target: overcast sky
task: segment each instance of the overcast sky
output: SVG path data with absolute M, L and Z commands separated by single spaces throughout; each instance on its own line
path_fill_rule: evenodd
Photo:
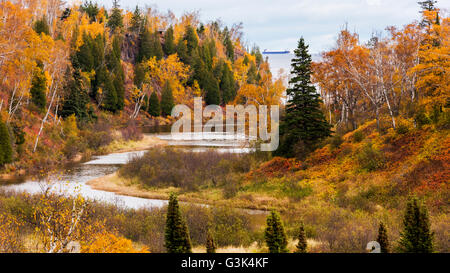
M 339 31 L 347 24 L 349 30 L 358 32 L 362 40 L 367 40 L 374 31 L 381 31 L 390 25 L 401 26 L 419 19 L 419 7 L 416 0 L 279 0 L 273 1 L 267 0 L 128 0 L 121 0 L 121 8 L 134 9 L 137 3 L 140 7 L 149 6 L 155 6 L 161 11 L 172 10 L 178 17 L 185 11 L 200 11 L 202 21 L 207 22 L 218 18 L 228 25 L 243 21 L 245 40 L 249 46 L 256 44 L 262 49 L 279 50 L 291 50 L 296 47 L 296 43 L 299 37 L 303 36 L 310 45 L 311 53 L 318 53 L 331 47 Z M 450 0 L 441 0 L 437 2 L 440 8 L 450 9 Z M 97 0 L 102 5 L 111 6 L 112 0 Z

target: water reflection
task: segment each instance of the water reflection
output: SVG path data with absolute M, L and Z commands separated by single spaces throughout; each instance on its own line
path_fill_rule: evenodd
M 90 199 L 109 203 L 128 208 L 161 207 L 167 204 L 167 200 L 162 200 L 141 198 L 122 195 L 111 192 L 102 191 L 93 189 L 85 183 L 91 180 L 105 176 L 113 173 L 119 169 L 120 165 L 125 164 L 132 158 L 136 156 L 142 156 L 146 151 L 135 151 L 137 152 L 116 153 L 100 156 L 96 156 L 90 161 L 69 167 L 60 175 L 47 177 L 45 181 L 39 181 L 35 179 L 25 179 L 23 183 L 7 184 L 2 187 L 3 189 L 31 193 L 41 193 L 49 184 L 53 184 L 52 190 L 65 192 L 69 194 L 80 194 L 85 197 Z M 230 143 L 225 142 L 221 144 L 214 142 L 214 136 L 206 140 L 196 140 L 188 141 L 172 140 L 169 132 L 160 134 L 149 134 L 168 141 L 169 145 L 178 147 L 185 150 L 197 152 L 204 152 L 213 149 L 220 152 L 243 153 L 251 152 L 251 148 L 245 147 L 245 143 L 230 140 Z

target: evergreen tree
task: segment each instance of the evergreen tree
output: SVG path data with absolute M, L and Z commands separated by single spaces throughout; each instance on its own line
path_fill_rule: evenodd
M 214 241 L 213 236 L 211 231 L 208 231 L 206 241 L 206 252 L 209 253 L 216 253 L 216 246 Z
M 31 100 L 35 106 L 36 105 L 41 111 L 45 109 L 46 105 L 46 78 L 43 70 L 43 66 L 42 64 L 38 64 L 38 68 L 37 66 L 35 73 L 33 75 L 31 87 L 30 89 L 31 99 Z
M 430 222 L 427 210 L 425 206 L 419 202 L 417 198 L 413 198 L 412 200 L 408 201 L 403 221 L 403 225 L 404 227 L 400 237 L 399 246 L 399 251 L 407 253 L 433 253 L 433 239 L 434 235 L 430 228 Z
M 117 93 L 113 80 L 109 74 L 107 72 L 105 81 L 103 84 L 103 90 L 102 88 L 104 98 L 103 99 L 102 107 L 103 109 L 111 112 L 114 113 L 117 111 L 118 100 Z
M 164 35 L 164 52 L 167 56 L 176 53 L 176 47 L 174 37 L 173 28 L 171 25 L 166 31 Z
M 12 162 L 12 158 L 13 152 L 11 142 L 11 137 L 9 133 L 8 129 L 5 123 L 4 124 L 2 120 L 0 120 L 0 166 L 2 166 L 5 164 L 10 163 Z
M 218 81 L 215 78 L 210 72 L 209 74 L 205 76 L 206 80 L 202 87 L 206 92 L 205 101 L 207 105 L 219 105 L 220 103 L 220 93 Z
M 145 78 L 145 69 L 143 64 L 141 63 L 139 63 L 135 65 L 134 77 L 133 81 L 137 88 L 141 88 L 142 86 L 142 84 Z
M 197 51 L 198 47 L 198 43 L 199 43 L 196 31 L 191 25 L 189 25 L 186 27 L 186 31 L 184 36 L 184 40 L 186 40 L 187 52 L 189 56 L 193 56 L 195 53 L 199 53 Z
M 43 17 L 35 22 L 33 28 L 37 34 L 39 34 L 43 33 L 47 35 L 50 35 L 50 31 L 46 16 L 44 15 Z
M 234 46 L 232 42 L 228 31 L 227 30 L 225 37 L 224 43 L 226 50 L 226 54 L 229 60 L 230 59 L 233 63 L 234 61 Z
M 416 2 L 420 5 L 421 11 L 419 11 L 423 14 L 426 11 L 435 11 L 436 9 L 435 4 L 438 2 L 434 0 L 424 0 L 426 1 L 422 1 Z M 425 17 L 424 16 L 420 24 L 421 27 L 430 26 L 434 23 Z
M 124 106 L 124 95 L 125 91 L 124 82 L 125 77 L 123 69 L 121 63 L 121 38 L 116 34 L 113 39 L 112 48 L 111 52 L 108 57 L 108 67 L 111 72 L 112 70 L 113 78 L 113 84 L 116 95 L 117 100 L 116 101 L 116 110 L 122 110 Z
M 129 26 L 130 31 L 133 31 L 137 33 L 140 33 L 143 25 L 143 20 L 141 12 L 137 4 L 134 12 L 131 18 L 130 23 L 130 28 Z
M 383 222 L 380 222 L 377 239 L 376 241 L 380 244 L 381 249 L 381 253 L 389 253 L 390 251 L 390 246 L 386 228 Z
M 272 253 L 287 253 L 287 239 L 281 219 L 279 214 L 275 211 L 271 211 L 271 212 L 267 218 L 267 225 L 265 231 L 265 240 L 271 254 Z
M 314 148 L 317 143 L 324 138 L 331 135 L 331 125 L 327 122 L 323 113 L 320 108 L 321 101 L 320 97 L 311 81 L 311 57 L 308 51 L 308 47 L 305 43 L 302 37 L 298 43 L 298 47 L 295 51 L 295 57 L 292 61 L 291 67 L 292 67 L 291 73 L 292 77 L 289 83 L 291 87 L 287 89 L 287 98 L 286 113 L 280 124 L 280 146 L 275 154 L 288 157 L 301 156 L 305 156 L 305 154 L 299 155 L 294 152 L 295 148 L 298 144 L 302 144 L 305 152 Z
M 119 8 L 119 1 L 117 0 L 113 0 L 113 7 L 112 12 L 108 19 L 107 25 L 112 31 L 113 32 L 118 28 L 124 27 L 123 26 L 123 19 L 121 10 Z
M 80 70 L 74 67 L 79 67 L 78 62 L 76 56 L 72 59 L 74 69 L 73 73 L 67 72 L 68 83 L 65 89 L 67 90 L 66 94 L 65 94 L 60 115 L 64 118 L 74 114 L 78 120 L 88 120 L 87 105 L 89 99 L 87 92 L 84 90 L 82 78 Z
M 145 60 L 147 60 L 155 56 L 157 60 L 160 60 L 163 56 L 164 55 L 161 44 L 159 39 L 159 35 L 157 32 L 153 33 L 150 33 L 146 28 L 140 35 L 139 52 L 137 56 L 137 62 L 141 62 Z
M 169 81 L 166 81 L 161 95 L 161 108 L 162 114 L 163 116 L 167 116 L 171 115 L 171 112 L 174 106 L 175 106 L 174 102 L 173 93 L 173 89 Z
M 258 76 L 257 78 L 258 73 L 257 68 L 254 62 L 251 62 L 250 66 L 247 73 L 247 83 L 250 84 L 256 84 L 257 82 Z
M 235 82 L 233 73 L 229 67 L 227 63 L 223 63 L 223 67 L 220 84 L 220 88 L 222 92 L 222 103 L 225 104 L 231 101 L 235 98 L 236 94 Z
M 82 37 L 83 43 L 79 49 L 76 53 L 78 61 L 76 65 L 78 66 L 73 68 L 78 68 L 85 72 L 91 72 L 94 68 L 94 57 L 92 47 L 93 49 L 93 40 L 91 36 L 85 32 L 84 31 Z
M 191 253 L 191 244 L 188 230 L 187 225 L 181 215 L 178 202 L 176 195 L 172 193 L 170 196 L 167 212 L 165 231 L 165 246 L 168 253 Z
M 81 7 L 80 6 L 81 11 L 85 12 L 89 17 L 91 23 L 96 21 L 96 18 L 99 12 L 98 4 L 96 3 L 92 3 L 92 1 L 85 1 Z
M 160 104 L 158 97 L 156 93 L 157 92 L 153 92 L 150 97 L 149 99 L 148 108 L 148 112 L 151 116 L 156 117 L 160 116 L 161 113 Z
M 186 64 L 190 64 L 190 59 L 188 55 L 187 44 L 186 46 L 186 41 L 182 39 L 179 39 L 179 40 L 176 47 L 176 52 L 178 55 L 181 61 Z
M 298 242 L 296 248 L 296 253 L 306 253 L 307 251 L 307 243 L 306 236 L 303 223 L 301 223 L 299 227 L 298 233 L 297 236 Z

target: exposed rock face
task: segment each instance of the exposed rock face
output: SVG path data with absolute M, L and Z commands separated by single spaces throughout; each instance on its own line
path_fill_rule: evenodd
M 137 35 L 133 33 L 125 33 L 122 45 L 121 56 L 121 57 L 124 62 L 135 63 L 135 60 L 138 53 L 138 46 L 139 40 L 138 35 Z

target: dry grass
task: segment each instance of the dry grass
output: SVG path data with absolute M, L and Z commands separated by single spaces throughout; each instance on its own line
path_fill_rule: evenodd
M 137 141 L 133 140 L 126 141 L 121 138 L 117 139 L 112 142 L 106 147 L 104 148 L 102 152 L 107 153 L 113 153 L 111 152 L 117 153 L 137 151 L 144 150 L 154 147 L 159 146 L 163 146 L 167 145 L 167 142 L 156 137 L 147 135 L 143 135 L 142 139 Z

